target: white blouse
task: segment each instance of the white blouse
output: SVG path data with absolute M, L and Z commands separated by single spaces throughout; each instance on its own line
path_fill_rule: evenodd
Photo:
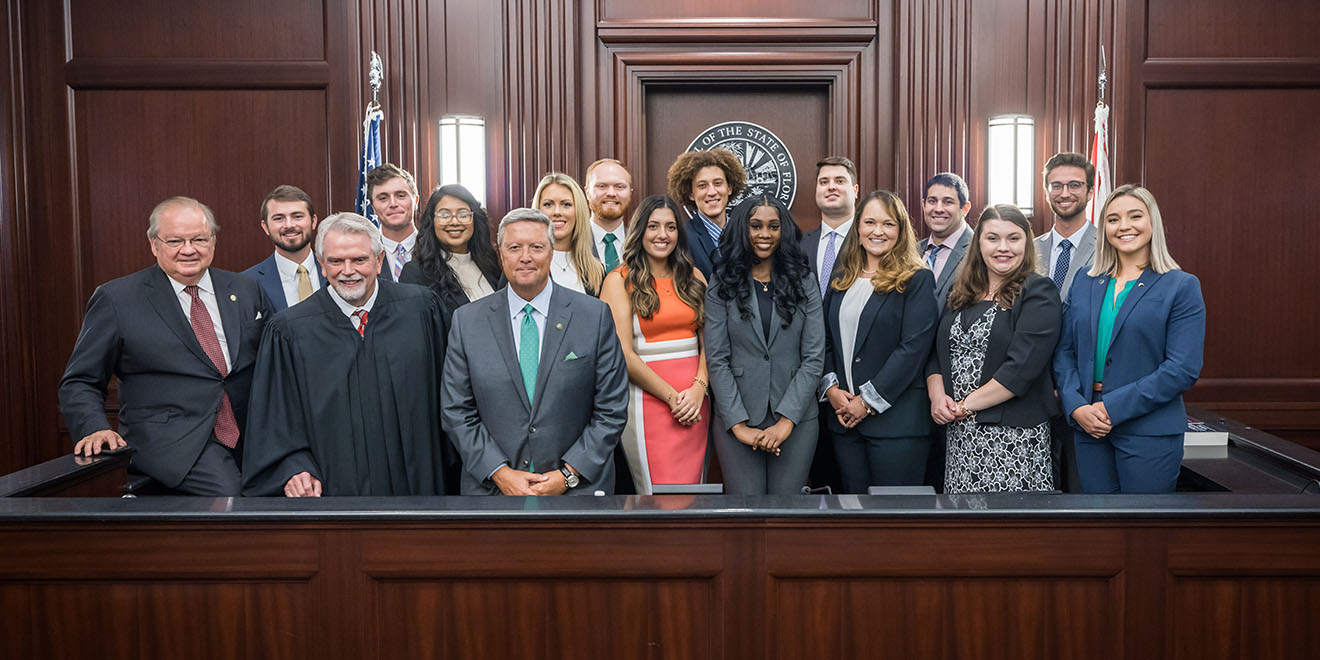
M 860 316 L 874 289 L 872 282 L 868 277 L 859 277 L 845 293 L 840 305 L 839 324 L 841 344 L 840 348 L 843 359 L 843 364 L 847 365 L 845 377 L 848 392 L 856 392 L 852 370 L 855 344 Z
M 475 263 L 470 253 L 450 253 L 447 259 L 448 264 L 455 274 L 463 288 L 469 301 L 474 301 L 495 292 L 480 269 Z
M 551 277 L 554 283 L 584 294 L 585 290 L 582 284 L 574 265 L 570 257 L 570 252 L 553 251 L 551 267 Z

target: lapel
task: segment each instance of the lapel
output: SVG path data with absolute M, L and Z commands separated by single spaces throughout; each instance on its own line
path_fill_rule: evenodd
M 541 358 L 538 364 L 538 371 L 535 392 L 544 393 L 548 382 L 550 373 L 560 361 L 558 357 L 565 335 L 568 333 L 571 319 L 570 297 L 568 291 L 556 286 L 552 291 L 549 312 L 542 337 Z M 544 397 L 537 397 L 532 407 L 532 413 L 535 415 Z
M 321 265 L 318 260 L 313 257 L 316 271 L 316 275 L 319 281 L 322 288 L 328 285 L 328 281 L 325 276 Z
M 1111 347 L 1114 339 L 1118 335 L 1125 321 L 1131 314 L 1132 310 L 1163 275 L 1147 268 L 1138 279 L 1133 289 L 1128 293 L 1122 305 L 1118 310 L 1111 335 Z
M 530 416 L 531 407 L 522 376 L 517 354 L 517 347 L 512 333 L 511 314 L 508 303 L 508 292 L 506 286 L 485 299 L 489 301 L 487 309 L 488 320 L 495 343 L 495 351 L 504 361 L 507 371 L 521 402 Z
M 822 228 L 817 226 L 817 228 L 805 233 L 802 238 L 801 245 L 805 255 L 808 259 L 812 272 L 816 274 L 819 282 L 819 265 L 817 261 L 817 254 Z
M 181 306 L 167 275 L 157 267 L 153 267 L 146 284 L 151 290 L 148 295 L 149 300 L 164 323 L 194 355 L 205 365 L 218 374 L 218 370 L 203 350 L 182 310 Z
M 1050 258 L 1052 251 L 1052 245 L 1053 231 L 1048 231 L 1035 240 L 1036 260 L 1036 272 L 1041 275 L 1047 277 L 1051 277 L 1052 265 Z
M 751 309 L 753 323 L 751 329 L 752 333 L 763 348 L 768 352 L 769 344 L 761 330 L 761 321 L 755 288 L 762 285 L 755 281 L 749 272 L 747 276 L 747 285 L 753 287 L 749 301 Z M 775 325 L 772 321 L 771 326 L 771 339 L 773 339 Z
M 861 350 L 871 334 L 870 330 L 876 316 L 891 297 L 889 293 L 884 294 L 873 292 L 868 299 L 859 317 L 858 328 L 854 344 L 853 356 L 861 355 Z
M 1106 288 L 1111 277 L 1110 275 L 1102 275 L 1093 281 L 1090 293 L 1092 297 L 1088 308 L 1089 316 L 1089 321 L 1087 326 L 1088 332 L 1079 334 L 1088 338 L 1090 345 L 1088 350 L 1085 354 L 1093 359 L 1095 354 L 1095 346 L 1101 308 L 1105 304 Z
M 946 285 L 952 278 L 966 250 L 973 232 L 970 227 L 967 227 L 951 250 L 944 263 L 944 267 L 936 283 L 935 290 L 939 292 L 944 290 Z M 929 238 L 922 246 L 923 258 L 924 260 L 924 251 L 929 245 Z
M 1088 223 L 1084 228 L 1077 242 L 1068 273 L 1068 281 L 1065 286 L 1069 284 L 1074 274 L 1085 264 L 1091 263 L 1095 250 L 1096 228 Z
M 231 365 L 238 365 L 240 341 L 242 308 L 248 302 L 239 297 L 233 287 L 233 280 L 228 274 L 213 270 L 210 271 L 212 283 L 215 288 L 217 303 L 221 318 L 221 324 L 225 332 L 228 345 Z

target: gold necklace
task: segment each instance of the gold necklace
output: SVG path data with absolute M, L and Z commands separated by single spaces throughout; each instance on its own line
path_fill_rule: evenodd
M 770 281 L 764 282 L 759 280 L 753 280 L 760 285 L 763 291 L 763 292 L 769 293 Z

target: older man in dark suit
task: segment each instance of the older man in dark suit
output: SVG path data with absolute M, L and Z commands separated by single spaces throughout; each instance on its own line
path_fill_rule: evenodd
M 442 393 L 444 427 L 463 460 L 462 494 L 540 495 L 612 493 L 616 476 L 612 456 L 626 422 L 628 396 L 626 363 L 608 306 L 596 299 L 553 284 L 549 277 L 554 235 L 549 218 L 535 209 L 516 209 L 500 220 L 497 243 L 508 285 L 502 290 L 458 309 L 454 314 L 445 361 Z
M 245 423 L 253 363 L 269 311 L 269 301 L 255 282 L 238 274 L 211 268 L 218 228 L 210 208 L 186 196 L 163 200 L 151 213 L 147 236 L 157 264 L 100 286 L 91 296 L 78 339 L 59 387 L 60 408 L 77 443 L 73 452 L 89 456 L 128 445 L 137 450 L 132 461 L 137 469 L 170 487 L 189 493 L 213 496 L 238 495 L 241 484 L 238 455 Z M 112 430 L 103 407 L 111 376 L 119 380 L 119 431 Z

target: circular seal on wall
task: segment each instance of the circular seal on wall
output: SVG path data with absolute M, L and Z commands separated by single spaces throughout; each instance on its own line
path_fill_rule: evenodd
M 690 144 L 687 151 L 693 151 L 723 148 L 733 153 L 743 165 L 747 176 L 746 190 L 740 195 L 730 200 L 729 207 L 733 206 L 749 195 L 772 195 L 790 207 L 795 197 L 797 181 L 794 161 L 785 143 L 767 128 L 747 121 L 729 121 L 717 124 L 701 132 Z

